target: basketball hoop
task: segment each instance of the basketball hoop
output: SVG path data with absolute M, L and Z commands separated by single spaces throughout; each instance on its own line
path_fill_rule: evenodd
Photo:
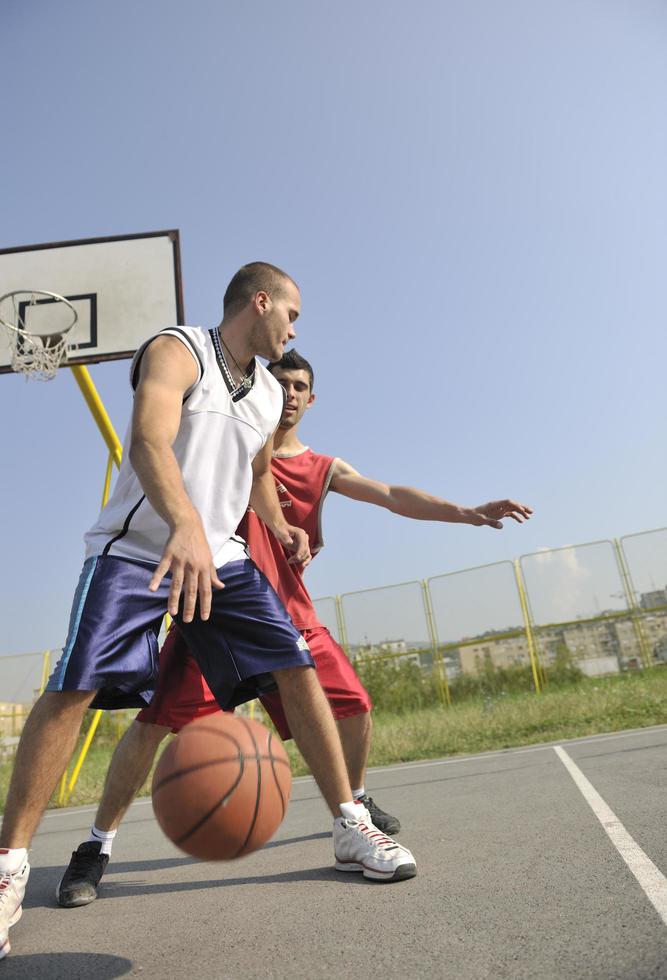
M 5 328 L 11 353 L 11 366 L 13 371 L 23 374 L 26 379 L 52 380 L 64 358 L 71 332 L 77 321 L 77 312 L 66 298 L 58 294 L 42 290 L 15 290 L 0 297 L 0 324 Z

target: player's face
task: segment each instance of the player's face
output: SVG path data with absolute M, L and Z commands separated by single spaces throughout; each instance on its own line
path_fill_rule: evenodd
M 257 308 L 262 313 L 257 323 L 254 336 L 257 353 L 261 356 L 272 361 L 280 360 L 284 353 L 286 344 L 296 336 L 294 325 L 300 313 L 301 303 L 299 290 L 291 281 L 285 280 L 281 290 L 271 296 L 267 294 L 258 294 L 257 300 L 262 297 L 262 302 Z
M 310 379 L 307 371 L 301 369 L 289 370 L 275 368 L 272 373 L 284 388 L 286 397 L 284 410 L 279 424 L 281 428 L 292 428 L 298 424 L 306 411 L 313 402 L 315 397 L 310 388 Z

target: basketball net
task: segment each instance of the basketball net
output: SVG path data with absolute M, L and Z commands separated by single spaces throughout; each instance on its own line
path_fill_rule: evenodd
M 11 366 L 13 371 L 23 374 L 26 380 L 52 380 L 65 356 L 71 332 L 77 321 L 77 312 L 68 300 L 58 294 L 41 290 L 17 290 L 0 297 L 0 324 L 4 327 L 11 354 Z M 27 329 L 28 318 L 31 314 L 31 329 Z

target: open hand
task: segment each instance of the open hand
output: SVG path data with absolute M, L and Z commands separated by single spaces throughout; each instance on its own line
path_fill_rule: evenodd
M 476 526 L 488 526 L 498 529 L 503 527 L 501 519 L 509 517 L 521 524 L 530 518 L 533 513 L 532 508 L 512 500 L 508 500 L 492 501 L 472 509 L 473 518 L 470 523 Z
M 184 596 L 183 615 L 183 622 L 188 623 L 193 620 L 197 601 L 199 597 L 199 615 L 202 620 L 209 620 L 212 601 L 212 589 L 222 589 L 225 585 L 218 579 L 217 571 L 213 563 L 210 548 L 200 521 L 196 520 L 183 525 L 176 526 L 169 537 L 161 559 L 149 584 L 149 590 L 156 592 L 166 573 L 171 571 L 172 578 L 168 601 L 168 612 L 173 617 L 178 614 L 181 592 Z

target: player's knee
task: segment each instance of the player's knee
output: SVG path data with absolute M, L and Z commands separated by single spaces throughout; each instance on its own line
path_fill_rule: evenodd
M 154 746 L 157 748 L 166 736 L 171 732 L 171 728 L 150 723 L 139 722 L 135 719 L 132 723 L 129 730 L 134 745 L 138 743 L 142 746 Z
M 308 665 L 303 665 L 274 671 L 273 675 L 279 690 L 281 694 L 292 689 L 304 689 L 319 685 L 316 672 L 314 668 Z

